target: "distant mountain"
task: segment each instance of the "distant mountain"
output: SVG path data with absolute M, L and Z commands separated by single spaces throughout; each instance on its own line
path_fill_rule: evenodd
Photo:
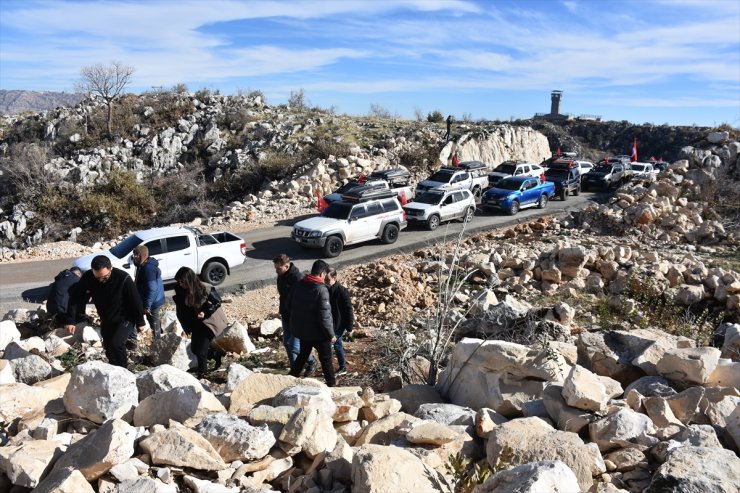
M 27 111 L 38 112 L 62 106 L 73 106 L 83 99 L 82 95 L 73 93 L 42 91 L 12 90 L 0 90 L 0 114 L 19 114 Z

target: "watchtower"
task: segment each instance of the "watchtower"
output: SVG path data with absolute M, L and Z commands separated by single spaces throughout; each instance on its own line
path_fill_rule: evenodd
M 558 90 L 551 91 L 551 110 L 550 114 L 555 117 L 561 113 L 559 111 L 560 101 L 562 97 L 562 91 Z

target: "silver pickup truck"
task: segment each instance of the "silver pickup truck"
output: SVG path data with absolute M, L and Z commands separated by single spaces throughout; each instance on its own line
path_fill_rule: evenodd
M 458 167 L 443 167 L 431 175 L 428 179 L 421 182 L 417 185 L 416 192 L 418 194 L 435 189 L 446 190 L 458 190 L 465 189 L 471 191 L 477 202 L 479 202 L 482 195 L 482 191 L 487 187 L 488 181 L 487 175 L 488 171 L 487 165 L 478 161 L 467 161 L 459 164 Z

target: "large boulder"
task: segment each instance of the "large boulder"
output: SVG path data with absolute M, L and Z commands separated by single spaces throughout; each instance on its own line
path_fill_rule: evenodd
M 585 444 L 577 434 L 556 430 L 540 418 L 533 417 L 513 420 L 496 427 L 490 433 L 486 449 L 488 462 L 492 467 L 496 466 L 500 456 L 506 457 L 511 465 L 519 465 L 537 461 L 550 460 L 558 460 L 563 462 L 576 474 L 581 490 L 588 490 L 593 483 L 593 477 L 607 471 L 598 449 L 594 444 Z
M 92 486 L 80 471 L 72 468 L 63 468 L 65 469 L 54 470 L 43 479 L 34 490 L 34 493 L 96 493 Z
M 180 369 L 170 365 L 165 364 L 151 368 L 136 375 L 136 383 L 139 394 L 139 401 L 143 400 L 150 396 L 161 392 L 165 392 L 177 387 L 190 386 L 197 388 L 202 388 L 201 383 L 192 375 Z
M 710 376 L 717 366 L 719 359 L 721 353 L 719 349 L 711 347 L 701 347 L 699 348 L 682 348 L 666 351 L 661 360 L 657 363 L 656 368 L 659 374 L 671 380 L 689 384 L 703 384 L 707 382 Z
M 652 445 L 651 436 L 657 430 L 650 418 L 644 414 L 638 413 L 628 408 L 623 408 L 614 413 L 590 424 L 589 429 L 590 439 L 604 452 L 615 448 L 635 446 L 635 444 Z
M 520 412 L 524 403 L 541 397 L 542 391 L 549 381 L 562 383 L 567 373 L 568 367 L 562 356 L 557 354 L 554 359 L 550 358 L 543 352 L 523 345 L 502 341 L 487 341 L 466 338 L 457 343 L 452 353 L 448 366 L 439 375 L 437 389 L 453 403 L 475 409 L 487 407 L 507 416 L 515 415 Z
M 315 407 L 298 408 L 282 431 L 279 438 L 281 442 L 287 445 L 287 451 L 292 452 L 302 451 L 311 458 L 323 453 L 332 451 L 336 445 L 337 433 L 333 426 L 331 415 L 325 414 Z
M 419 407 L 423 404 L 432 403 L 443 403 L 444 401 L 436 388 L 432 386 L 423 384 L 410 384 L 399 389 L 388 393 L 390 397 L 401 402 L 401 411 L 412 414 L 416 412 Z
M 484 482 L 473 489 L 473 493 L 571 493 L 581 491 L 577 478 L 571 469 L 561 461 L 537 461 L 508 469 L 497 473 Z
M 166 332 L 152 343 L 149 356 L 154 366 L 163 365 L 170 365 L 184 371 L 197 367 L 197 359 L 191 349 L 190 340 L 172 332 Z
M 8 345 L 12 342 L 21 340 L 21 334 L 13 320 L 2 320 L 0 323 L 0 351 L 4 351 Z
M 254 351 L 256 347 L 250 339 L 246 327 L 237 321 L 228 326 L 212 343 L 213 346 L 225 352 L 246 355 Z
M 397 447 L 367 444 L 360 447 L 355 452 L 352 463 L 352 493 L 421 492 L 452 492 L 452 487 L 445 481 L 443 477 L 427 466 L 417 457 L 408 451 Z
M 218 471 L 224 469 L 226 465 L 219 454 L 212 446 L 208 440 L 193 430 L 182 426 L 173 426 L 168 429 L 158 431 L 143 439 L 140 443 L 142 450 L 150 455 L 152 463 L 156 465 L 183 467 L 206 471 Z
M 64 395 L 64 404 L 67 411 L 71 414 L 88 419 L 95 423 L 101 424 L 109 419 L 118 418 L 130 421 L 132 417 L 132 412 L 138 403 L 138 392 L 135 375 L 124 368 L 97 361 L 91 361 L 78 366 L 74 370 Z
M 622 393 L 621 385 L 617 381 L 605 376 L 597 375 L 584 368 L 579 365 L 575 365 L 571 369 L 563 385 L 562 395 L 568 405 L 575 408 L 599 413 L 603 413 L 606 409 L 609 399 L 617 396 Z
M 267 426 L 255 427 L 233 415 L 225 413 L 207 415 L 195 429 L 210 442 L 214 449 L 220 454 L 224 461 L 231 462 L 238 460 L 243 462 L 262 459 L 268 454 L 272 446 L 276 443 L 276 439 Z
M 654 474 L 650 486 L 646 489 L 646 493 L 661 493 L 667 491 L 671 491 L 691 493 L 735 493 L 740 490 L 740 458 L 733 452 L 722 448 L 685 446 L 676 448 L 670 452 L 666 460 Z
M 66 447 L 56 440 L 30 440 L 16 445 L 0 447 L 0 470 L 4 472 L 13 484 L 28 488 L 34 488 L 48 471 L 53 464 L 64 451 Z
M 134 455 L 135 441 L 137 437 L 136 429 L 124 421 L 117 419 L 111 419 L 103 424 L 100 428 L 90 433 L 70 446 L 54 465 L 54 472 L 67 468 L 79 470 L 88 481 L 93 481 L 105 474 L 114 466 L 124 462 Z
M 307 385 L 319 387 L 325 385 L 316 380 L 310 379 L 302 379 L 286 375 L 253 372 L 249 374 L 238 383 L 231 395 L 230 401 L 229 412 L 233 414 L 239 414 L 240 411 L 245 412 L 255 405 L 262 404 L 266 404 L 271 405 L 272 401 L 279 392 L 287 387 L 298 385 Z
M 298 408 L 303 407 L 312 407 L 317 409 L 328 416 L 333 416 L 338 408 L 332 398 L 332 393 L 328 387 L 322 387 L 302 385 L 294 385 L 282 389 L 273 399 L 272 406 L 276 407 L 285 406 L 290 406 Z
M 170 420 L 179 422 L 186 426 L 193 426 L 201 421 L 206 415 L 227 411 L 222 403 L 211 393 L 205 390 L 199 384 L 198 388 L 193 386 L 177 387 L 171 390 L 151 395 L 142 401 L 135 410 L 133 420 L 135 425 L 147 427 L 156 424 L 168 424 Z
M 64 394 L 56 389 L 37 386 L 31 386 L 21 383 L 8 384 L 0 385 L 0 422 L 4 422 L 10 424 L 27 416 L 34 415 L 45 411 L 45 408 L 52 402 L 60 398 Z M 63 406 L 60 406 L 62 411 L 64 410 Z

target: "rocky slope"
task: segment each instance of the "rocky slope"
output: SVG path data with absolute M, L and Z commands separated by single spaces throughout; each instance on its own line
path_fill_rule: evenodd
M 38 112 L 52 109 L 63 106 L 73 106 L 81 101 L 83 97 L 77 94 L 60 92 L 17 90 L 8 90 L 0 89 L 0 114 L 7 115 L 13 115 L 30 112 Z

